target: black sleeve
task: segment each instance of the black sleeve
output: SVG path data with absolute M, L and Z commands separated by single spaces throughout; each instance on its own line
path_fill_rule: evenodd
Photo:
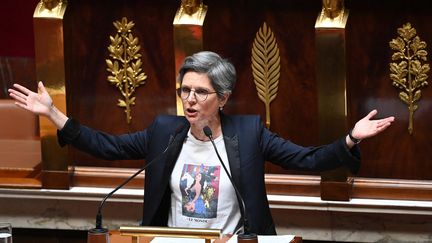
M 79 122 L 73 118 L 69 118 L 66 122 L 64 126 L 61 130 L 57 130 L 57 134 L 58 142 L 61 147 L 63 147 L 68 144 L 69 144 L 79 136 L 80 132 L 79 128 L 80 126 Z

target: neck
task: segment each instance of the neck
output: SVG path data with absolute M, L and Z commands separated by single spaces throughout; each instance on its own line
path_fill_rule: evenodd
M 220 125 L 220 121 L 218 118 L 217 122 L 212 122 L 199 124 L 191 125 L 191 132 L 194 137 L 199 140 L 204 141 L 209 141 L 209 138 L 204 134 L 203 129 L 205 126 L 209 126 L 212 132 L 212 137 L 215 138 L 221 136 L 222 132 L 221 123 Z

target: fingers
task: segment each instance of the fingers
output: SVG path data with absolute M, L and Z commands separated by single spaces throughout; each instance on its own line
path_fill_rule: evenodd
M 27 95 L 32 92 L 32 91 L 23 86 L 19 84 L 15 83 L 14 85 L 13 83 L 13 87 L 17 90 Z M 8 89 L 11 90 L 13 89 Z
M 19 106 L 21 108 L 28 110 L 28 107 L 26 98 L 27 96 L 22 93 L 15 90 L 11 90 L 10 88 L 9 93 L 10 91 L 9 96 L 15 101 L 15 105 Z
M 25 94 L 21 92 L 14 89 L 10 89 L 8 90 L 10 94 L 11 95 L 12 95 L 23 98 L 27 97 L 28 95 Z
M 376 109 L 375 109 L 370 112 L 369 113 L 365 118 L 370 120 L 372 118 L 378 113 Z
M 390 126 L 392 124 L 389 122 L 387 123 L 385 123 L 378 127 L 377 126 L 377 131 L 380 132 L 384 131 L 384 130 Z
M 377 122 L 377 125 L 387 123 L 389 123 L 389 126 L 395 119 L 394 115 L 389 117 L 377 120 L 374 121 Z M 379 112 L 375 109 L 370 112 L 369 113 L 365 118 L 366 119 L 370 120 Z
M 375 131 L 376 129 L 377 133 L 384 131 L 385 129 L 389 127 L 394 120 L 394 117 L 389 117 L 387 118 L 375 121 L 376 122 L 376 126 Z
M 388 122 L 392 122 L 396 119 L 394 118 L 396 117 L 393 116 L 385 118 L 386 121 Z
M 39 81 L 38 84 L 38 89 L 43 93 L 47 93 L 47 91 L 42 82 L 43 81 Z
M 23 86 L 15 83 L 14 85 L 13 83 L 13 88 L 8 89 L 9 95 L 11 98 L 15 100 L 17 105 L 18 105 L 21 107 L 25 107 L 27 104 L 27 98 L 30 94 L 35 93 Z
M 15 102 L 15 106 L 16 105 L 26 110 L 29 110 L 26 104 L 24 103 Z
M 9 91 L 9 96 L 15 100 L 15 101 L 23 103 L 26 103 L 27 95 L 24 94 L 18 91 L 13 89 L 12 89 L 7 90 Z
M 392 116 L 392 117 L 383 118 L 383 119 L 377 120 L 375 121 L 379 124 L 378 125 L 390 124 L 389 125 L 393 122 L 395 118 Z
M 12 92 L 11 90 L 9 96 L 15 100 L 16 101 L 20 103 L 21 103 L 25 104 L 26 102 L 26 96 L 23 94 L 14 90 Z

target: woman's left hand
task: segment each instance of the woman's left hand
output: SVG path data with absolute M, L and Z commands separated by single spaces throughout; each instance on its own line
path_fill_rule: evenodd
M 378 113 L 377 110 L 372 110 L 370 113 L 356 123 L 353 129 L 351 134 L 354 138 L 362 140 L 376 135 L 384 130 L 391 125 L 395 118 L 393 116 L 381 119 L 376 120 L 372 120 L 373 117 Z M 354 143 L 347 135 L 347 143 L 351 148 Z

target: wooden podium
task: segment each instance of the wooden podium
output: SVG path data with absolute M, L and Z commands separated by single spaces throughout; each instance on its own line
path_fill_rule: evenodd
M 206 229 L 184 228 L 156 227 L 131 227 L 122 227 L 118 230 L 110 231 L 109 234 L 110 243 L 149 243 L 156 237 L 170 237 L 204 239 L 206 243 L 210 243 L 214 239 L 213 243 L 223 243 L 227 242 L 230 238 L 230 236 L 222 236 L 220 230 Z M 296 236 L 290 243 L 302 243 L 302 237 Z
M 204 239 L 206 243 L 210 243 L 212 240 L 216 240 L 212 242 L 226 242 L 224 241 L 219 241 L 222 235 L 220 230 L 210 229 L 183 228 L 163 227 L 151 227 L 153 226 L 141 227 L 125 226 L 116 231 L 110 231 L 110 243 L 146 243 L 151 241 L 155 237 L 164 237 Z

